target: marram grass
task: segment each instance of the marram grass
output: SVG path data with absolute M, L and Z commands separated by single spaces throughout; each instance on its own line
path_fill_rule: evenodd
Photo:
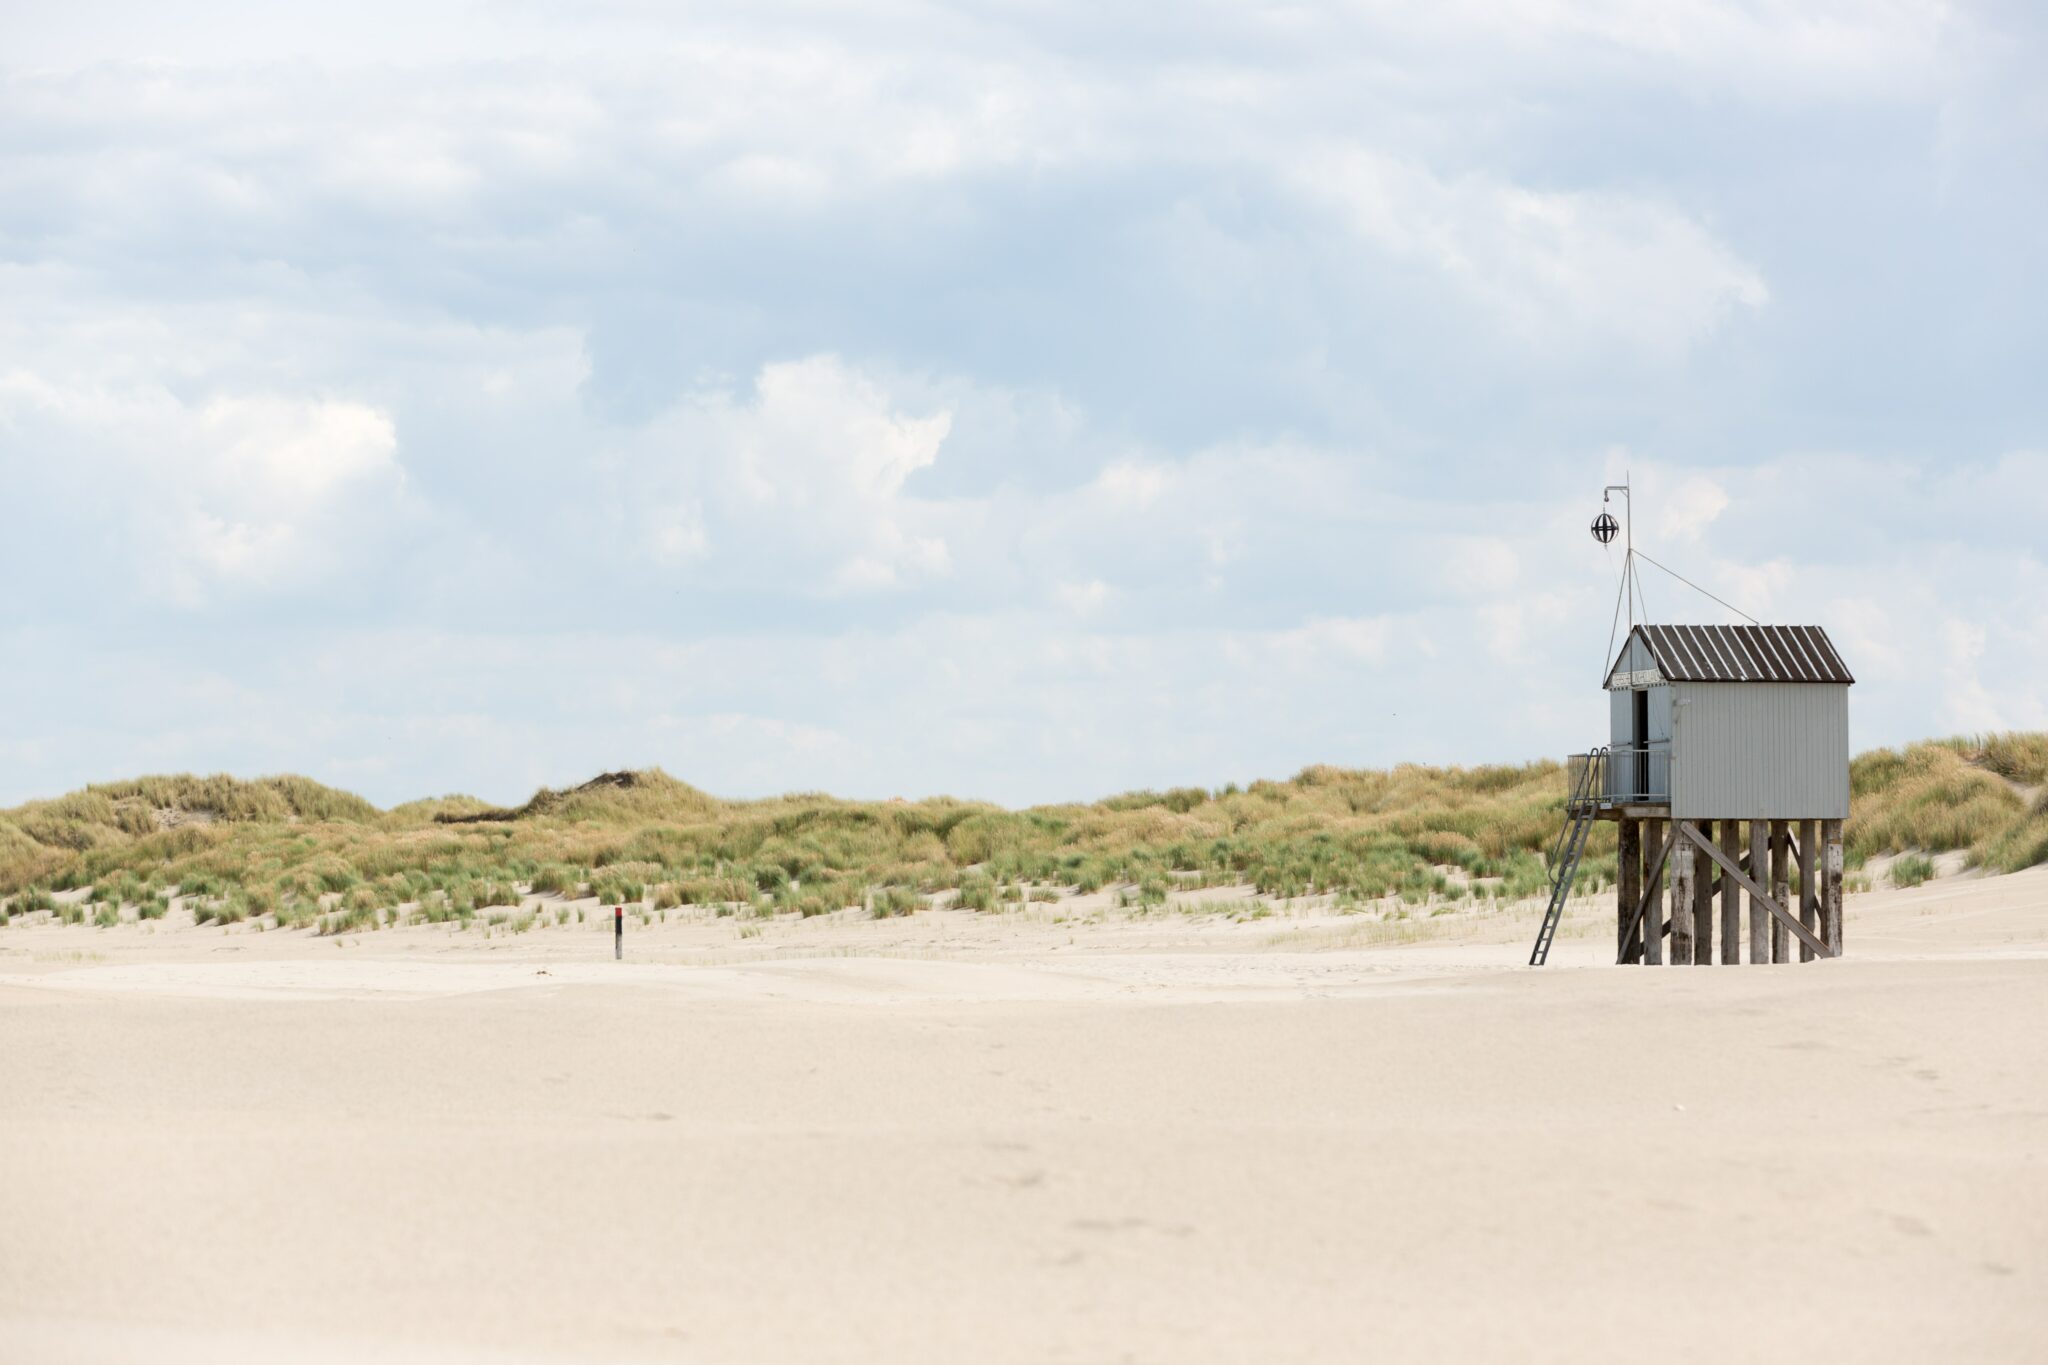
M 863 908 L 880 917 L 908 912 L 935 895 L 966 909 L 998 911 L 1066 890 L 1114 889 L 1133 908 L 1164 905 L 1170 891 L 1249 883 L 1266 897 L 1330 896 L 1342 907 L 1391 898 L 1413 905 L 1469 896 L 1523 899 L 1545 890 L 1544 857 L 1560 824 L 1565 788 L 1560 764 L 1464 768 L 1405 765 L 1381 772 L 1313 766 L 1288 781 L 1124 794 L 1100 802 L 1010 810 L 966 800 L 860 803 L 810 793 L 757 801 L 722 801 L 656 770 L 610 774 L 503 811 L 462 795 L 409 803 L 387 811 L 306 778 L 157 777 L 101 785 L 0 813 L 0 890 L 6 915 L 61 908 L 51 894 L 90 888 L 91 903 L 154 918 L 174 890 L 202 923 L 255 920 L 331 934 L 424 920 L 530 927 L 537 893 L 642 906 L 648 915 L 693 906 L 747 917 Z M 1861 755 L 1851 768 L 1855 808 L 1846 839 L 1852 867 L 1877 853 L 1967 851 L 1971 863 L 2006 871 L 2048 860 L 2048 801 L 2033 791 L 2048 782 L 2048 735 L 2001 735 L 1935 742 Z M 1613 884 L 1614 827 L 1598 825 L 1581 876 L 1581 891 Z

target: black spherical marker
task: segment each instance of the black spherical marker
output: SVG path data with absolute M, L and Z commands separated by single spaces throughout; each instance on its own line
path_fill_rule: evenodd
M 1602 511 L 1591 525 L 1591 533 L 1597 541 L 1604 545 L 1611 543 L 1619 529 L 1619 525 L 1609 513 Z

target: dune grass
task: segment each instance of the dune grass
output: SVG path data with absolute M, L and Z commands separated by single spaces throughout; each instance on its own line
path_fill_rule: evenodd
M 878 917 L 909 913 L 932 899 L 994 913 L 1070 891 L 1112 890 L 1133 909 L 1168 909 L 1176 894 L 1219 885 L 1251 885 L 1268 898 L 1328 895 L 1341 907 L 1538 896 L 1547 887 L 1543 859 L 1560 823 L 1565 792 L 1560 764 L 1468 768 L 1405 766 L 1379 772 L 1314 766 L 1283 782 L 1127 793 L 1098 802 L 1013 810 L 952 798 L 865 804 L 809 793 L 757 801 L 720 801 L 658 770 L 612 773 L 505 810 L 455 795 L 386 810 L 304 778 L 156 777 L 101 785 L 0 813 L 0 893 L 10 914 L 56 908 L 51 893 L 90 887 L 93 901 L 149 919 L 178 902 L 201 923 L 261 922 L 339 935 L 410 922 L 531 926 L 536 896 L 595 897 L 652 915 L 698 906 L 723 915 L 826 914 L 863 906 Z M 1967 850 L 1971 862 L 2004 871 L 2048 860 L 2048 807 L 2021 794 L 2048 774 L 2048 735 L 2004 735 L 1941 741 L 1861 755 L 1852 766 L 1851 866 L 1879 853 Z M 1597 825 L 1580 878 L 1582 892 L 1613 884 L 1614 827 Z
M 1920 854 L 1905 854 L 1898 857 L 1890 864 L 1889 873 L 1892 883 L 1899 888 L 1918 887 L 1935 876 L 1935 868 L 1932 859 Z
M 1941 742 L 1942 746 L 1952 749 L 1967 762 L 2022 786 L 2037 788 L 2048 786 L 2048 733 L 1994 733 L 1981 735 L 1956 737 Z
M 2023 790 L 2048 784 L 2048 734 L 2014 734 L 1959 738 L 1867 753 L 1855 759 L 1851 766 L 1852 818 L 1845 832 L 1845 854 L 1852 869 L 1876 854 L 1966 851 L 1970 865 L 2007 873 L 2048 860 L 2048 789 L 2030 796 Z

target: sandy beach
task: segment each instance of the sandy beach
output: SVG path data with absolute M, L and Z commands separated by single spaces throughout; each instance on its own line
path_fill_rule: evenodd
M 1605 904 L 1578 906 L 1547 969 L 1522 968 L 1533 911 L 1442 916 L 1396 936 L 1344 916 L 1077 915 L 1064 908 L 762 923 L 684 917 L 634 929 L 619 964 L 603 923 L 490 937 L 434 926 L 334 939 L 157 924 L 0 929 L 0 1360 L 41 1361 L 1128 1361 L 2041 1359 L 2048 1326 L 2048 869 L 1852 897 L 1846 961 L 1780 968 L 1616 969 Z

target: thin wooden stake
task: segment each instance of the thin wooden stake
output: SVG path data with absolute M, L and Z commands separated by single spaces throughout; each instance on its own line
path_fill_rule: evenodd
M 1801 923 L 1812 936 L 1818 928 L 1818 894 L 1816 856 L 1816 820 L 1803 820 L 1800 825 L 1799 848 Z M 1813 949 L 1802 939 L 1799 959 L 1803 963 L 1812 961 L 1814 957 Z
M 1695 924 L 1695 940 L 1692 961 L 1693 965 L 1713 965 L 1714 896 L 1716 876 L 1710 864 L 1696 860 L 1693 887 L 1693 913 Z M 1713 821 L 1701 821 L 1697 825 L 1698 836 L 1711 844 L 1714 831 Z
M 1617 963 L 1625 962 L 1629 951 L 1630 930 L 1640 899 L 1640 881 L 1642 870 L 1639 821 L 1624 816 L 1619 821 L 1618 836 L 1617 888 Z
M 1767 964 L 1771 961 L 1770 942 L 1770 926 L 1773 921 L 1757 896 L 1751 896 L 1748 905 L 1749 929 L 1749 961 L 1752 965 Z M 1749 824 L 1750 869 L 1759 882 L 1767 878 L 1767 823 L 1753 818 Z
M 1741 911 L 1739 893 L 1734 876 L 1724 869 L 1719 880 L 1721 906 L 1720 923 L 1720 962 L 1725 965 L 1739 965 L 1741 949 Z M 1731 864 L 1741 858 L 1740 839 L 1741 821 L 1725 819 L 1720 826 L 1720 845 Z
M 1842 822 L 1838 820 L 1823 821 L 1823 837 L 1825 864 L 1823 876 L 1822 922 L 1823 930 L 1822 936 L 1833 956 L 1840 957 L 1843 951 L 1843 890 L 1844 856 L 1842 840 Z
M 1786 821 L 1776 820 L 1770 822 L 1770 869 L 1772 894 L 1781 906 L 1790 906 L 1790 892 L 1789 833 Z M 1772 917 L 1771 922 L 1771 960 L 1774 964 L 1788 962 L 1790 935 L 1785 926 Z
M 1649 872 L 1649 883 L 1644 892 L 1645 911 L 1639 930 L 1641 945 L 1641 961 L 1646 965 L 1660 965 L 1663 958 L 1664 920 L 1662 894 L 1670 852 L 1665 840 L 1664 822 L 1656 820 L 1646 821 L 1648 833 L 1646 850 L 1657 849 L 1656 860 Z

